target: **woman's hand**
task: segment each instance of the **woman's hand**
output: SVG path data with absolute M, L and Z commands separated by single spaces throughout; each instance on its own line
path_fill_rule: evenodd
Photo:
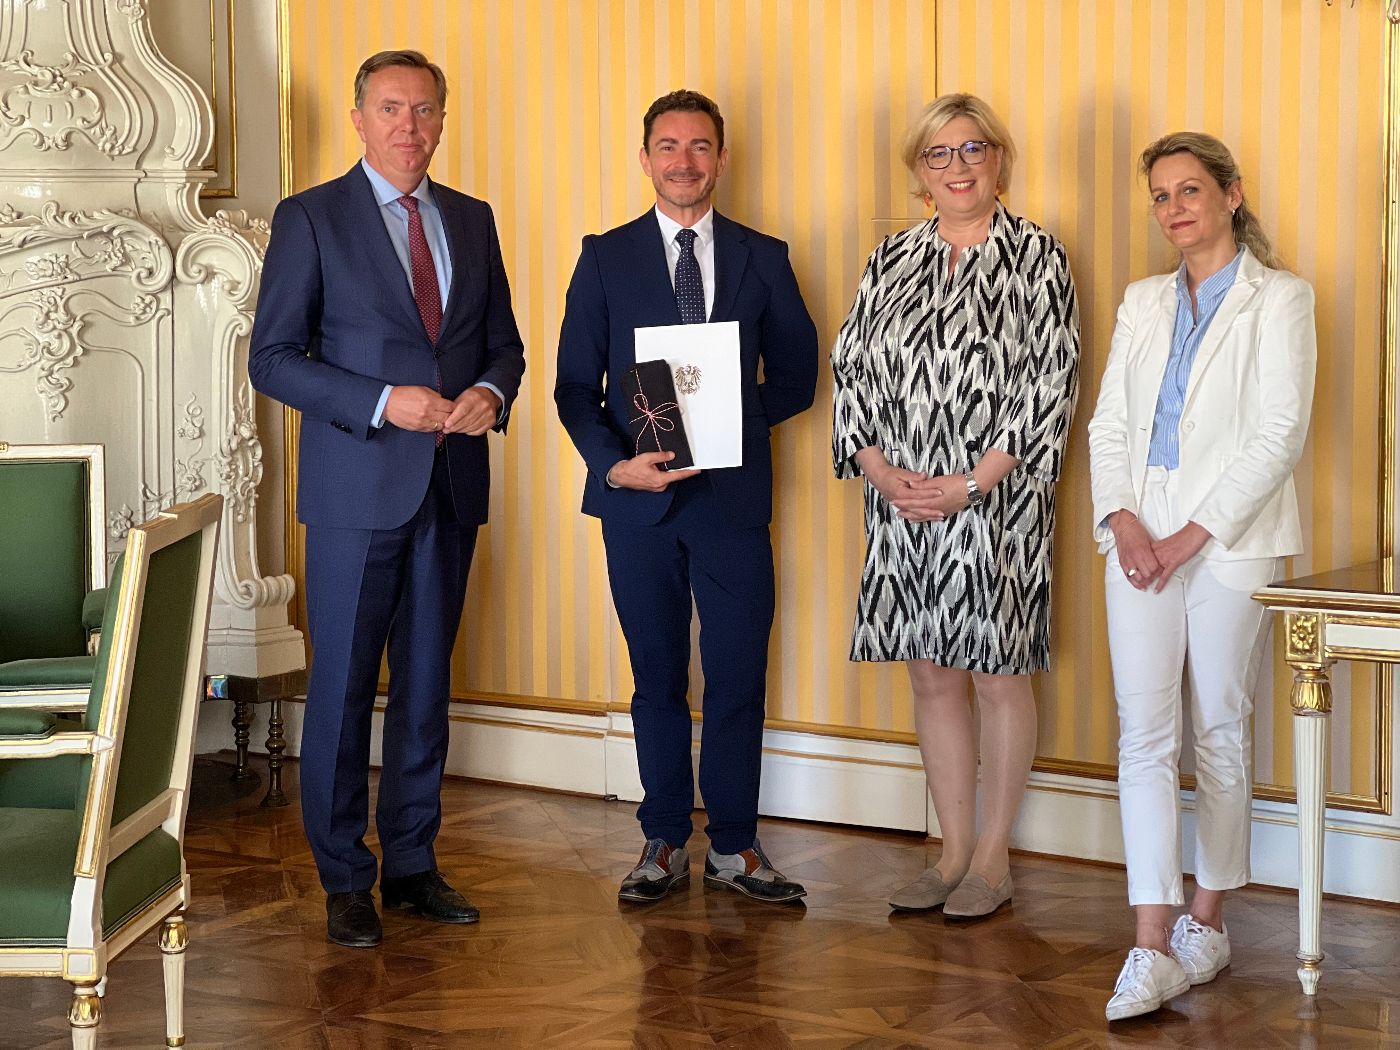
M 880 462 L 869 466 L 862 464 L 863 472 L 872 485 L 885 500 L 899 509 L 900 504 L 910 497 L 912 484 L 922 483 L 926 480 L 923 474 L 890 465 L 881 458 Z
M 1155 592 L 1160 593 L 1173 573 L 1182 565 L 1197 555 L 1212 535 L 1207 529 L 1193 521 L 1189 521 L 1181 529 L 1152 544 L 1152 551 L 1160 565 L 1161 571 Z
M 1108 524 L 1113 533 L 1116 550 L 1120 566 L 1130 584 L 1140 591 L 1145 590 L 1155 581 L 1163 577 L 1162 568 L 1151 536 L 1134 513 L 1122 508 L 1108 517 Z
M 932 477 L 909 482 L 905 493 L 899 499 L 891 500 L 902 519 L 919 522 L 942 521 L 968 506 L 966 476 L 959 474 Z

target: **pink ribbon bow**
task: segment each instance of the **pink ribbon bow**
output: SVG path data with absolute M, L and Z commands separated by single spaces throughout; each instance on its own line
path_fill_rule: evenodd
M 669 410 L 679 408 L 676 402 L 666 402 L 652 409 L 644 392 L 640 392 L 633 396 L 634 407 L 642 414 L 630 420 L 630 425 L 645 421 L 637 437 L 635 446 L 637 454 L 641 454 L 642 437 L 649 429 L 659 452 L 663 449 L 658 431 L 674 432 L 675 423 L 662 414 Z

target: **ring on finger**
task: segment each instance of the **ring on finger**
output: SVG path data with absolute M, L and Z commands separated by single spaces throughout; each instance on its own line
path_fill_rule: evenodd
M 1126 577 L 1130 578 L 1134 577 L 1138 571 L 1135 567 L 1126 571 Z

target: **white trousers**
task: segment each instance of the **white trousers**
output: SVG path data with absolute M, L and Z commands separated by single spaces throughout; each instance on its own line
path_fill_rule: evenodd
M 1196 885 L 1209 890 L 1235 889 L 1249 881 L 1252 762 L 1252 694 L 1265 647 L 1268 625 L 1263 607 L 1249 596 L 1278 577 L 1282 558 L 1213 561 L 1197 556 L 1176 571 L 1160 594 L 1135 589 L 1126 579 L 1114 549 L 1107 558 L 1105 583 L 1109 644 L 1120 725 L 1119 790 L 1130 904 L 1183 905 L 1179 778 L 1182 739 L 1183 667 L 1190 686 L 1195 759 L 1197 821 L 1195 861 Z M 1176 502 L 1176 478 L 1171 470 L 1150 467 L 1139 518 L 1155 540 L 1165 537 L 1187 523 Z

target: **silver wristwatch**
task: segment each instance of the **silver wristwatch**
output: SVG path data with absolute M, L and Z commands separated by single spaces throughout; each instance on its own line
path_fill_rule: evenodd
M 979 487 L 973 473 L 968 472 L 965 477 L 968 505 L 973 507 L 981 505 L 985 499 L 985 494 Z

